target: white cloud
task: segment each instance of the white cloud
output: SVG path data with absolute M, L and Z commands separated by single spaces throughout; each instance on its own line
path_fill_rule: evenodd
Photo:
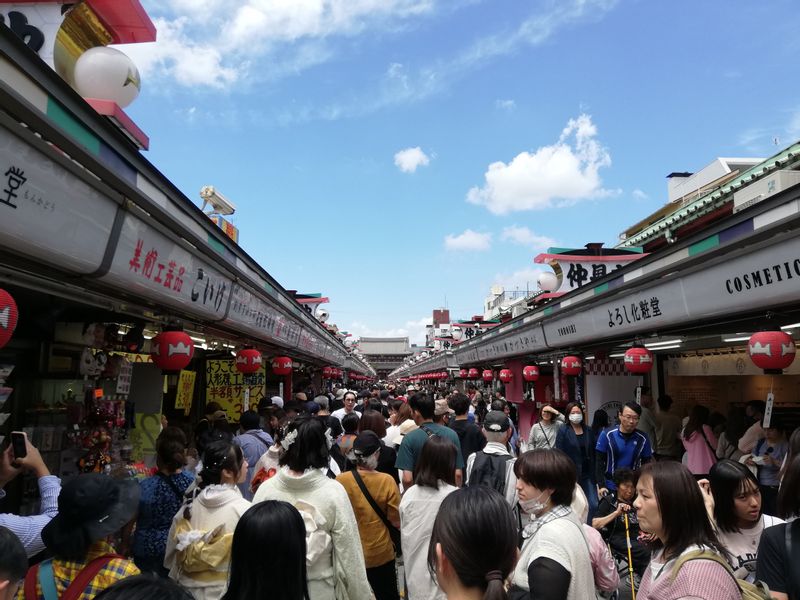
M 501 234 L 501 240 L 508 241 L 534 249 L 544 249 L 556 245 L 556 241 L 549 237 L 536 234 L 527 227 L 522 227 L 514 225 L 509 227 L 504 228 Z
M 570 120 L 555 144 L 541 147 L 533 153 L 521 152 L 508 163 L 498 161 L 490 164 L 486 173 L 484 186 L 471 188 L 466 196 L 469 203 L 486 206 L 492 213 L 500 215 L 516 211 L 537 210 L 574 203 L 581 200 L 606 196 L 616 193 L 603 188 L 599 170 L 611 164 L 611 158 L 608 152 L 597 139 L 597 129 L 589 115 L 584 114 Z
M 387 329 L 372 327 L 362 322 L 358 321 L 353 321 L 347 329 L 355 338 L 366 337 L 408 337 L 412 344 L 424 345 L 426 336 L 426 326 L 432 323 L 431 317 L 424 317 L 417 320 L 409 320 L 401 327 Z
M 430 165 L 430 158 L 419 146 L 407 148 L 397 152 L 394 156 L 394 163 L 403 173 L 414 173 L 418 167 Z
M 479 233 L 467 228 L 463 233 L 456 235 L 450 234 L 445 237 L 444 244 L 446 249 L 452 251 L 466 251 L 470 250 L 479 251 L 484 251 L 490 249 L 491 245 L 491 239 L 492 235 L 489 233 Z
M 512 99 L 498 99 L 495 103 L 495 107 L 502 110 L 509 111 L 513 111 L 516 107 L 516 102 Z
M 648 194 L 646 193 L 642 190 L 637 188 L 633 190 L 632 194 L 631 194 L 634 199 L 641 200 L 645 200 L 649 198 Z
M 534 268 L 524 268 L 512 273 L 500 273 L 495 275 L 493 283 L 502 286 L 507 290 L 526 290 L 534 291 L 538 289 L 538 276 L 546 269 Z

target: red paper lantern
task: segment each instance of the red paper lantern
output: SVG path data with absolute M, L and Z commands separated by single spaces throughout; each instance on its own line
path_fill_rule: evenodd
M 534 382 L 538 380 L 539 376 L 539 370 L 538 366 L 534 365 L 529 365 L 524 367 L 523 372 L 523 379 L 527 382 Z
M 576 376 L 580 374 L 582 369 L 582 362 L 580 358 L 576 356 L 571 355 L 569 356 L 565 356 L 561 361 L 561 368 L 564 374 L 568 376 Z
M 292 373 L 292 358 L 284 356 L 279 356 L 273 358 L 271 362 L 271 367 L 274 374 L 280 376 L 284 376 L 288 375 Z
M 624 366 L 627 371 L 633 374 L 646 374 L 652 369 L 654 362 L 653 353 L 645 347 L 639 346 L 630 347 L 625 353 L 624 360 Z
M 476 368 L 470 368 L 468 372 L 468 375 L 469 379 L 478 379 L 478 378 L 480 374 L 478 369 Z
M 468 378 L 469 374 L 469 373 L 468 369 L 460 369 L 459 372 L 459 378 L 464 379 Z
M 189 365 L 194 353 L 194 345 L 192 340 L 189 335 L 182 331 L 164 331 L 155 336 L 151 341 L 151 357 L 154 364 L 164 371 L 179 371 Z
M 789 367 L 795 359 L 796 353 L 795 343 L 792 337 L 782 330 L 758 332 L 750 337 L 747 348 L 748 354 L 755 365 L 763 370 L 768 374 L 780 374 L 782 370 Z
M 448 379 L 449 376 L 447 372 L 446 371 L 442 371 L 440 375 L 440 378 L 444 380 L 444 379 Z
M 513 378 L 513 372 L 509 369 L 502 369 L 499 373 L 499 378 L 502 383 L 506 384 L 511 382 Z
M 494 379 L 494 374 L 492 370 L 487 369 L 482 372 L 482 378 L 484 382 L 490 382 Z
M 263 363 L 263 358 L 261 352 L 252 348 L 246 348 L 238 351 L 236 358 L 236 368 L 240 373 L 247 374 L 252 374 L 259 371 Z
M 10 340 L 14 332 L 18 319 L 18 309 L 15 300 L 7 291 L 0 289 L 0 348 L 4 347 Z

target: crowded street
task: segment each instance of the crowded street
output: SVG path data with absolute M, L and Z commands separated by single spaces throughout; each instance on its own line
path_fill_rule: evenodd
M 794 3 L 639 3 L 628 0 L 362 0 L 0 0 L 0 555 L 0 600 L 800 600 L 800 366 L 794 334 L 800 335 L 800 116 L 793 65 L 800 14 Z

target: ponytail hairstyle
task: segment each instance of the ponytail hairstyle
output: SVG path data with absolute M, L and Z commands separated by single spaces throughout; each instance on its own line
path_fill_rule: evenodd
M 243 456 L 241 448 L 236 444 L 226 441 L 217 441 L 207 445 L 202 458 L 203 468 L 198 477 L 198 484 L 195 490 L 195 495 L 205 488 L 210 485 L 217 485 L 221 483 L 223 470 L 231 471 L 237 479 L 243 464 Z M 184 513 L 184 518 L 191 519 L 191 507 L 194 495 L 187 503 Z
M 504 583 L 512 573 L 517 561 L 517 527 L 510 507 L 504 497 L 495 490 L 486 486 L 468 486 L 451 493 L 443 500 L 433 526 L 428 553 L 428 567 L 435 579 L 438 569 L 437 547 L 441 547 L 441 554 L 446 557 L 463 586 L 483 591 L 483 600 L 508 600 Z

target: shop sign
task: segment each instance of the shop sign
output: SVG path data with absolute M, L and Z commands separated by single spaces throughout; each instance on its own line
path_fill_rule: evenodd
M 132 214 L 127 214 L 110 269 L 103 279 L 119 287 L 149 300 L 166 304 L 206 318 L 220 319 L 225 315 L 233 283 L 218 271 Z
M 175 408 L 184 410 L 184 414 L 188 415 L 192 406 L 196 379 L 196 372 L 184 370 L 181 370 L 178 380 L 175 403 Z
M 540 325 L 536 323 L 533 327 L 524 329 L 521 331 L 515 331 L 512 335 L 481 345 L 477 349 L 477 360 L 480 361 L 492 360 L 500 358 L 538 352 L 546 349 Z
M 245 390 L 249 388 L 249 406 L 257 406 L 260 400 L 265 397 L 265 384 L 266 378 L 264 365 L 254 374 L 248 376 L 238 372 L 235 367 L 235 360 L 208 360 L 206 364 L 206 402 L 217 401 L 227 413 L 229 421 L 238 422 L 239 418 L 244 410 Z
M 21 255 L 80 274 L 88 274 L 97 270 L 101 263 L 118 206 L 115 202 L 4 128 L 0 126 L 0 237 L 4 246 Z
M 563 295 L 602 278 L 636 260 L 642 258 L 646 254 L 629 254 L 606 256 L 594 256 L 544 253 L 535 257 L 534 262 L 538 264 L 549 264 L 559 276 L 560 284 L 558 289 L 552 291 L 552 295 Z

